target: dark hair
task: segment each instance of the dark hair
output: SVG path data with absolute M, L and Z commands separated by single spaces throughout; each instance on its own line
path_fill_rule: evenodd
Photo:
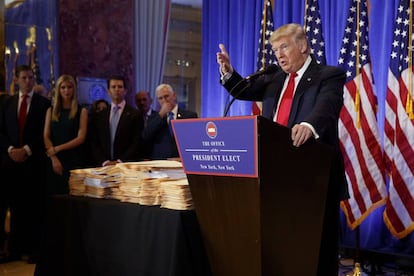
M 107 87 L 109 90 L 110 81 L 113 80 L 121 80 L 123 83 L 125 90 L 126 88 L 126 81 L 124 77 L 120 75 L 112 75 L 108 78 L 107 83 Z
M 27 65 L 20 65 L 16 67 L 15 72 L 15 77 L 17 77 L 18 79 L 20 72 L 26 71 L 30 71 L 33 72 L 33 70 L 31 66 Z
M 104 103 L 108 109 L 109 105 L 109 103 L 104 99 L 97 99 L 99 100 L 95 100 L 90 107 L 90 113 L 94 113 L 98 111 L 98 107 L 100 103 Z

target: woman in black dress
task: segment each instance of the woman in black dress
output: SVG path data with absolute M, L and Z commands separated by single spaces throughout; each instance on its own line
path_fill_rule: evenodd
M 52 107 L 47 110 L 44 131 L 44 141 L 49 162 L 47 173 L 47 194 L 51 195 L 56 194 L 69 194 L 69 186 L 68 182 L 70 174 L 70 170 L 84 167 L 84 157 L 82 153 L 82 144 L 84 143 L 87 131 L 88 117 L 87 110 L 79 105 L 77 98 L 77 94 L 76 83 L 73 77 L 69 75 L 61 75 L 57 81 Z

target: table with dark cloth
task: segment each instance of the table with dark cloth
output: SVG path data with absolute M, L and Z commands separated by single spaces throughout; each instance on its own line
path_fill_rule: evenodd
M 158 206 L 146 206 L 114 200 L 69 196 L 55 196 L 47 202 L 47 214 L 43 233 L 41 254 L 36 268 L 35 275 L 110 275 L 118 276 L 137 275 L 181 275 L 211 275 L 195 212 L 191 211 L 179 211 L 162 208 Z

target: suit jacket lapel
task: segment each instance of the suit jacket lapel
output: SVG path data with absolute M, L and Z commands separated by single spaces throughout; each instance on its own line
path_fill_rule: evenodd
M 18 122 L 18 106 L 19 102 L 18 100 L 19 94 L 15 95 L 14 95 L 11 102 L 12 102 L 10 111 L 11 111 L 15 118 L 16 118 L 16 122 Z
M 296 99 L 301 97 L 306 90 L 308 89 L 312 82 L 315 72 L 315 68 L 316 63 L 312 62 L 311 63 L 308 68 L 305 72 L 297 86 L 294 97 L 294 103 Z
M 308 68 L 303 75 L 296 89 L 293 100 L 290 113 L 289 119 L 288 126 L 291 126 L 293 118 L 295 118 L 296 114 L 298 111 L 300 99 L 301 99 L 303 95 L 308 89 L 311 86 L 313 77 L 314 77 L 315 72 L 316 62 L 312 61 Z
M 31 118 L 33 113 L 36 112 L 36 107 L 38 103 L 38 97 L 42 97 L 41 96 L 35 93 L 33 93 L 30 104 L 27 114 L 27 120 L 31 120 L 29 119 Z
M 123 123 L 124 123 L 126 119 L 129 115 L 129 109 L 128 111 L 127 106 L 125 106 L 124 109 L 121 114 L 119 119 L 118 124 L 117 130 L 121 128 Z
M 101 123 L 102 131 L 101 133 L 103 133 L 103 137 L 105 144 L 106 145 L 110 145 L 110 123 L 109 123 L 111 111 L 111 105 L 110 107 L 100 112 L 104 112 L 102 118 L 103 119 Z M 109 147 L 108 149 L 108 153 L 110 151 Z

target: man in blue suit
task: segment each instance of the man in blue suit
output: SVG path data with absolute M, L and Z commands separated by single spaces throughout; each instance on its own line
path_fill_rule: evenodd
M 177 119 L 196 118 L 198 117 L 196 112 L 182 109 L 178 107 L 176 94 L 171 86 L 167 84 L 160 84 L 156 89 L 156 96 L 160 106 L 159 112 L 152 113 L 150 117 L 147 119 L 147 123 L 143 133 L 144 140 L 148 143 L 152 144 L 152 148 L 150 156 L 151 159 L 163 159 L 179 157 L 178 150 L 176 144 L 176 142 L 171 130 L 171 120 Z
M 15 80 L 19 88 L 19 92 L 4 101 L 0 115 L 0 142 L 3 174 L 2 183 L 5 187 L 9 202 L 11 217 L 10 241 L 9 248 L 12 259 L 19 259 L 24 255 L 29 255 L 29 262 L 35 262 L 39 250 L 41 213 L 44 190 L 46 155 L 43 140 L 43 131 L 46 112 L 50 105 L 50 101 L 33 90 L 35 82 L 32 67 L 25 65 L 21 65 L 16 68 L 15 75 Z
M 295 24 L 287 24 L 274 31 L 270 38 L 270 42 L 277 59 L 280 70 L 263 75 L 241 86 L 243 79 L 231 66 L 228 54 L 223 44 L 219 45 L 221 51 L 217 53 L 217 61 L 220 67 L 221 81 L 225 88 L 233 94 L 237 99 L 252 101 L 263 101 L 263 116 L 273 121 L 291 129 L 291 136 L 293 145 L 299 147 L 310 139 L 316 139 L 333 147 L 337 154 L 337 160 L 335 168 L 332 172 L 328 190 L 318 268 L 318 275 L 337 275 L 337 251 L 339 220 L 339 201 L 349 197 L 342 156 L 339 148 L 338 125 L 340 111 L 343 105 L 343 88 L 345 81 L 345 72 L 337 67 L 319 65 L 310 55 L 310 47 L 305 33 L 301 25 Z

